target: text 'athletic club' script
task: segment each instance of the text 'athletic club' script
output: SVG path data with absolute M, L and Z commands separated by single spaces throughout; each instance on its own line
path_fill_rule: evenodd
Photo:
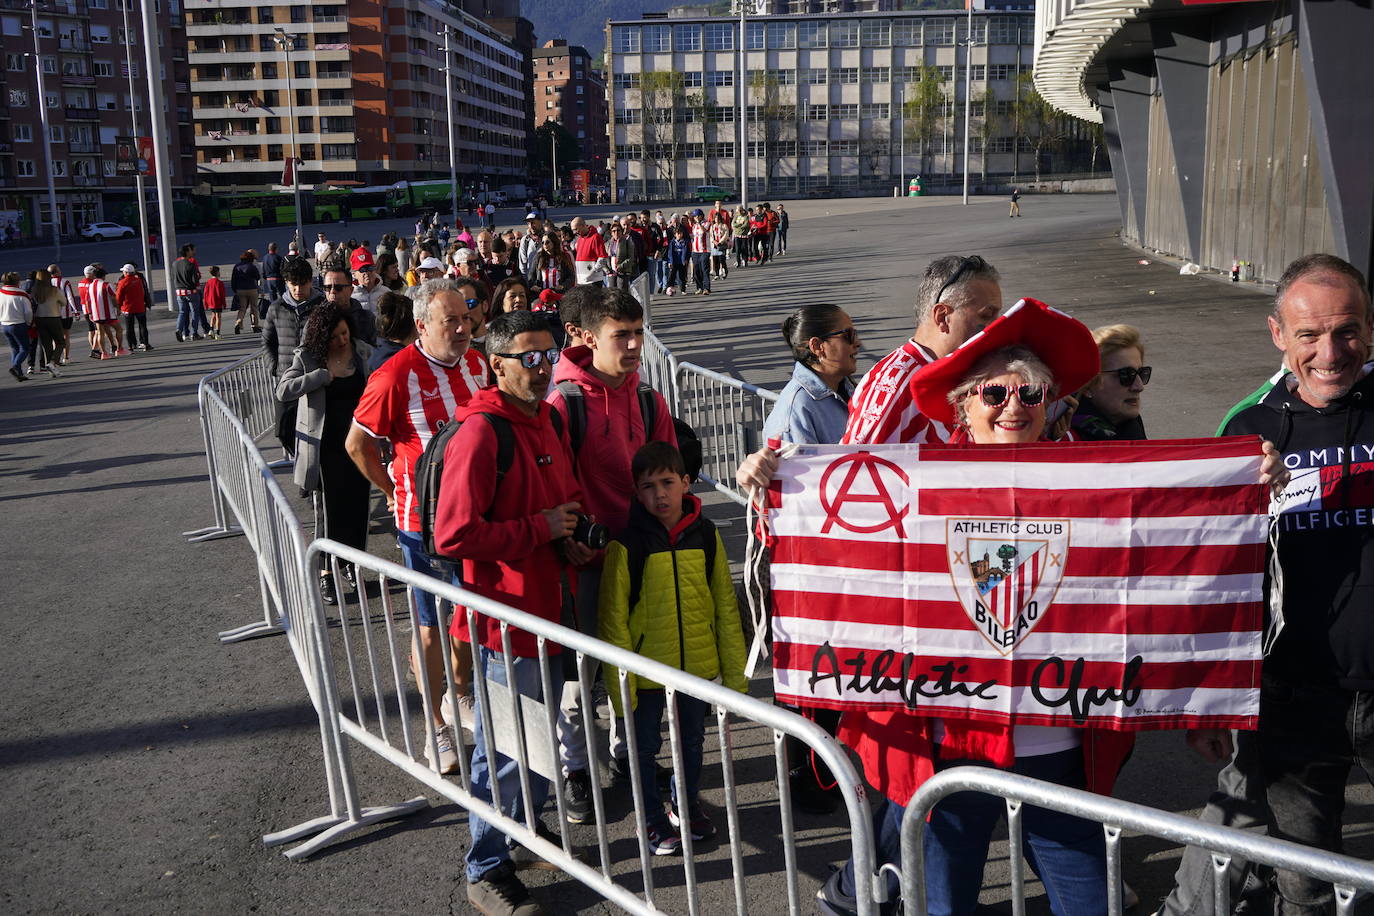
M 905 709 L 925 715 L 1013 723 L 1120 728 L 1252 727 L 1257 713 L 1268 495 L 1258 481 L 1261 456 L 1258 440 L 1239 438 L 1128 443 L 1041 443 L 1026 445 L 801 446 L 784 457 L 770 492 L 769 531 L 775 694 L 785 702 L 833 708 Z

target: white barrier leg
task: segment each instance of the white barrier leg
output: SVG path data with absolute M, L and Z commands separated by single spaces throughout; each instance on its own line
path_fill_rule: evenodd
M 282 634 L 283 628 L 273 619 L 272 604 L 266 582 L 260 570 L 259 573 L 259 583 L 265 619 L 217 633 L 221 644 L 228 644 L 261 637 Z

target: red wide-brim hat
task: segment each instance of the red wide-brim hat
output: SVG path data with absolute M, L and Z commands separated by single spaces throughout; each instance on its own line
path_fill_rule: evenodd
M 949 355 L 927 365 L 912 375 L 910 385 L 916 404 L 927 417 L 948 427 L 957 426 L 957 410 L 949 401 L 949 394 L 959 386 L 983 357 L 1006 347 L 1020 344 L 1033 352 L 1049 367 L 1061 395 L 1074 393 L 1096 377 L 1100 369 L 1100 354 L 1091 332 L 1083 323 L 1037 300 L 1024 298 Z

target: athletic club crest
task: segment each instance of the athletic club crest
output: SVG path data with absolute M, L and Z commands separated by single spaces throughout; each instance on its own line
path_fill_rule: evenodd
M 1069 541 L 1069 520 L 1061 519 L 951 518 L 947 520 L 947 554 L 955 591 L 972 624 L 1001 654 L 1007 655 L 1033 630 L 1050 607 L 1061 580 Z

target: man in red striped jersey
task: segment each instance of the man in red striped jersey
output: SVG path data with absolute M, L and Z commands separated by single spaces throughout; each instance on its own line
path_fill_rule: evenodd
M 81 299 L 83 310 L 89 324 L 95 331 L 92 340 L 92 358 L 111 359 L 118 355 L 128 355 L 129 351 L 123 348 L 122 333 L 119 327 L 119 311 L 113 287 L 105 279 L 107 273 L 101 264 L 92 264 L 85 269 L 86 281 L 81 284 Z
M 1002 313 L 1003 301 L 999 272 L 979 255 L 939 257 L 927 267 L 917 292 L 915 308 L 916 330 L 909 340 L 878 362 L 861 380 L 849 402 L 849 421 L 841 444 L 905 444 L 947 440 L 950 430 L 923 415 L 915 404 L 910 387 L 911 376 L 922 367 L 950 353 L 977 334 Z M 735 476 L 740 487 L 766 489 L 777 467 L 777 454 L 767 447 L 746 458 Z
M 474 308 L 481 303 L 470 281 L 442 278 L 425 281 L 413 295 L 418 340 L 383 363 L 369 378 L 346 442 L 346 449 L 364 475 L 384 493 L 394 514 L 404 563 L 409 568 L 438 577 L 442 574 L 423 547 L 413 467 L 431 438 L 488 380 L 487 368 L 480 354 L 470 348 Z M 432 596 L 417 592 L 417 609 L 423 658 L 411 657 L 417 683 L 423 672 L 436 699 L 444 693 L 443 638 Z M 441 773 L 454 772 L 458 766 L 452 735 L 442 718 L 439 702 L 432 706 Z M 464 651 L 454 659 L 455 674 L 471 671 L 470 659 Z M 379 441 L 389 440 L 394 456 L 389 467 L 383 463 Z M 341 270 L 334 273 L 342 286 L 348 280 Z

